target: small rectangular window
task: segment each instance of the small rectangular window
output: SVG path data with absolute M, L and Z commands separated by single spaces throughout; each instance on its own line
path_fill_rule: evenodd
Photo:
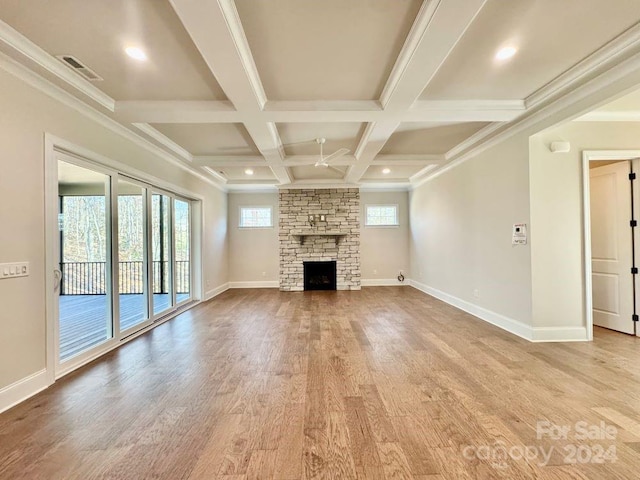
M 264 228 L 273 227 L 272 216 L 272 206 L 266 206 L 264 207 L 240 207 L 240 215 L 239 228 Z
M 399 226 L 398 217 L 398 205 L 366 205 L 365 226 Z

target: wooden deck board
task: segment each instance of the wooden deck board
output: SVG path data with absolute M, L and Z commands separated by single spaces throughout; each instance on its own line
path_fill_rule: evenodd
M 108 299 L 107 295 L 63 295 L 59 297 L 60 315 L 60 354 L 62 359 L 68 358 L 107 339 Z M 143 321 L 143 295 L 120 295 L 120 315 L 121 329 L 125 330 Z M 154 311 L 159 312 L 168 309 L 169 303 L 169 294 L 154 294 Z M 189 298 L 185 295 L 179 295 L 177 299 Z

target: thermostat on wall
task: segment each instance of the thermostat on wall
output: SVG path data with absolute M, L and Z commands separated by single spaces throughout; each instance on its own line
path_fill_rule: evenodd
M 525 245 L 527 242 L 527 231 L 526 224 L 522 223 L 513 225 L 512 242 L 513 245 Z

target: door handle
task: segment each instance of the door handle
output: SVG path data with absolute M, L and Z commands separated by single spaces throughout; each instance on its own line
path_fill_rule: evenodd
M 62 272 L 58 269 L 54 269 L 54 292 L 58 291 L 60 287 L 62 278 Z

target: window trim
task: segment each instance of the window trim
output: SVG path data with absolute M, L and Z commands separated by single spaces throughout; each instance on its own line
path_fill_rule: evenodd
M 363 215 L 363 223 L 365 228 L 398 228 L 400 225 L 399 204 L 386 203 L 384 204 L 365 204 Z M 396 224 L 384 224 L 382 225 L 368 224 L 368 211 L 369 207 L 395 207 L 395 216 Z
M 264 229 L 274 229 L 274 209 L 273 205 L 242 205 L 238 207 L 238 228 L 243 230 L 245 229 L 249 230 Z M 242 223 L 243 218 L 242 213 L 243 209 L 266 209 L 267 207 L 270 211 L 270 226 L 243 226 Z

